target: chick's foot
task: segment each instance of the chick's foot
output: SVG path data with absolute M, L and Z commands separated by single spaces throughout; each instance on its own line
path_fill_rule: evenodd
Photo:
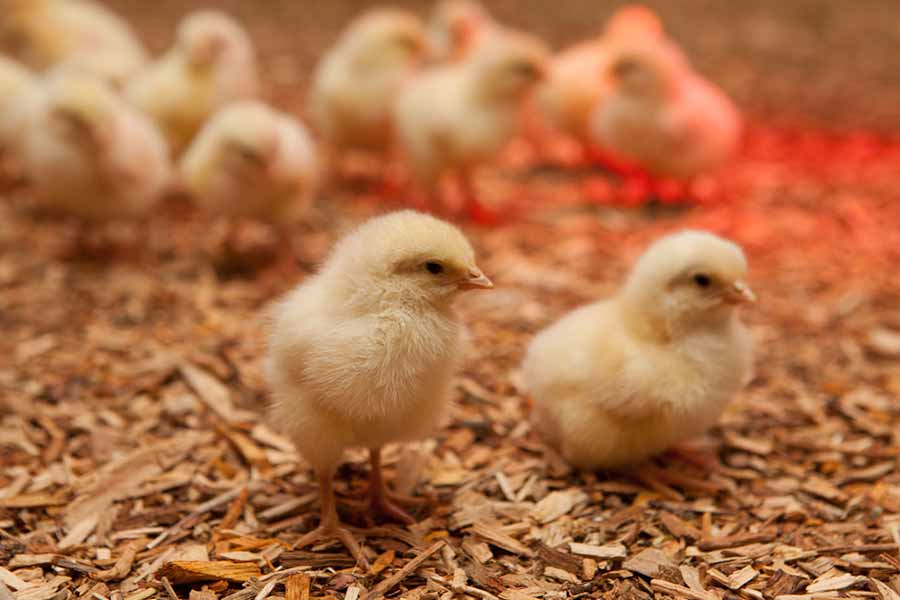
M 718 471 L 721 465 L 716 448 L 703 446 L 697 444 L 687 443 L 682 443 L 667 450 L 663 456 L 670 459 L 696 467 L 704 471 L 711 472 Z
M 416 523 L 416 519 L 412 517 L 409 513 L 399 506 L 401 500 L 389 497 L 384 491 L 370 491 L 368 509 L 370 513 L 377 514 L 386 518 L 408 525 Z
M 370 566 L 368 561 L 364 554 L 360 545 L 355 538 L 352 532 L 338 523 L 326 523 L 307 533 L 299 540 L 294 544 L 293 549 L 298 549 L 313 545 L 321 541 L 325 541 L 335 539 L 341 542 L 357 562 L 360 567 L 367 570 Z
M 371 470 L 368 494 L 369 498 L 369 514 L 377 514 L 407 525 L 415 524 L 416 520 L 408 513 L 397 505 L 397 500 L 391 497 L 386 487 L 382 471 L 379 449 L 370 449 L 370 464 Z
M 328 469 L 317 473 L 319 481 L 322 506 L 320 524 L 317 528 L 309 532 L 294 544 L 293 549 L 303 548 L 324 540 L 336 539 L 342 543 L 361 567 L 365 569 L 369 567 L 368 561 L 363 553 L 360 545 L 350 531 L 342 526 L 338 517 L 332 481 L 333 469 Z

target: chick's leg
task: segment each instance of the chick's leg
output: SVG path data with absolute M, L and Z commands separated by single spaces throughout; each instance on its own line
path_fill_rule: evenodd
M 384 481 L 381 465 L 380 448 L 372 448 L 370 452 L 370 464 L 369 505 L 370 511 L 379 513 L 387 517 L 408 525 L 416 523 L 414 518 L 401 508 L 397 506 L 390 496 Z
M 294 544 L 294 549 L 306 547 L 324 539 L 336 539 L 344 545 L 360 566 L 367 569 L 369 565 L 368 561 L 364 555 L 360 546 L 351 532 L 340 524 L 333 487 L 333 468 L 317 473 L 320 485 L 321 505 L 321 516 L 319 526 L 302 537 L 299 541 Z
M 464 211 L 467 217 L 472 221 L 478 224 L 485 225 L 495 225 L 499 223 L 501 219 L 501 215 L 496 211 L 485 206 L 479 199 L 476 188 L 473 181 L 474 177 L 474 173 L 472 169 L 468 167 L 463 167 L 458 170 L 457 179 L 460 190 L 463 196 L 464 204 Z

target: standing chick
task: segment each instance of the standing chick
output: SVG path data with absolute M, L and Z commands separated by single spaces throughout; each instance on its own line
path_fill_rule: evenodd
M 491 17 L 481 4 L 473 0 L 443 0 L 437 4 L 429 24 L 429 37 L 431 57 L 438 62 L 452 62 L 464 59 L 471 53 L 495 25 Z
M 406 210 L 373 219 L 339 242 L 319 273 L 290 293 L 274 307 L 268 355 L 270 380 L 274 397 L 273 415 L 317 472 L 322 498 L 321 526 L 304 536 L 294 547 L 307 546 L 325 537 L 337 537 L 362 565 L 367 562 L 351 533 L 339 524 L 332 485 L 333 474 L 345 448 L 360 446 L 370 449 L 371 473 L 369 492 L 372 509 L 410 524 L 414 521 L 388 499 L 380 467 L 380 449 L 387 443 L 417 439 L 429 434 L 448 412 L 451 379 L 460 361 L 463 330 L 452 309 L 453 300 L 464 290 L 493 287 L 478 267 L 470 244 L 458 229 L 432 217 Z
M 0 0 L 0 48 L 37 71 L 43 71 L 63 63 L 72 62 L 115 84 L 121 84 L 144 66 L 147 60 L 147 53 L 128 24 L 122 19 L 99 4 L 86 0 Z
M 528 349 L 523 368 L 526 386 L 534 401 L 534 424 L 569 463 L 581 469 L 610 468 L 637 463 L 713 426 L 734 394 L 742 388 L 750 374 L 752 357 L 750 334 L 738 318 L 737 306 L 756 299 L 744 280 L 747 268 L 743 251 L 736 245 L 707 232 L 687 231 L 657 240 L 639 259 L 622 290 L 614 298 L 577 309 L 538 335 Z
M 416 16 L 399 10 L 375 9 L 354 21 L 322 59 L 314 74 L 308 102 L 309 115 L 316 132 L 330 146 L 329 151 L 360 150 L 384 154 L 391 148 L 392 136 L 391 110 L 398 92 L 424 59 L 426 48 L 424 25 Z
M 542 76 L 548 54 L 546 48 L 534 38 L 518 33 L 497 31 L 479 45 L 474 54 L 463 62 L 435 67 L 416 78 L 403 91 L 394 105 L 399 147 L 407 159 L 414 176 L 434 201 L 442 175 L 456 174 L 470 214 L 476 215 L 482 210 L 471 184 L 472 170 L 497 154 L 520 127 L 523 102 Z
M 45 82 L 37 105 L 31 113 L 23 145 L 23 166 L 39 197 L 52 211 L 90 221 L 103 221 L 144 215 L 160 197 L 169 182 L 171 170 L 165 142 L 151 122 L 117 95 L 105 82 L 76 70 L 62 69 Z
M 286 224 L 295 220 L 308 206 L 315 190 L 318 171 L 315 146 L 306 129 L 294 118 L 255 100 L 232 104 L 218 112 L 205 126 L 183 157 L 180 164 L 181 175 L 187 189 L 198 202 L 214 214 L 236 217 L 249 217 L 277 225 Z
M 179 24 L 175 44 L 166 54 L 131 83 L 127 91 L 128 98 L 155 121 L 163 132 L 174 154 L 178 155 L 186 148 L 207 119 L 220 108 L 231 102 L 256 97 L 259 87 L 255 55 L 251 41 L 242 26 L 227 14 L 215 11 L 199 11 L 189 15 Z
M 663 35 L 652 37 L 620 37 L 610 44 L 609 76 L 611 80 L 610 89 L 598 104 L 590 118 L 589 132 L 593 142 L 616 157 L 644 169 L 655 176 L 689 179 L 715 169 L 727 160 L 735 151 L 740 135 L 741 121 L 739 112 L 723 91 L 693 71 L 679 48 Z
M 23 66 L 16 62 L 0 56 L 0 158 L 8 153 L 15 154 L 20 144 L 30 107 L 33 103 L 37 84 L 35 77 Z

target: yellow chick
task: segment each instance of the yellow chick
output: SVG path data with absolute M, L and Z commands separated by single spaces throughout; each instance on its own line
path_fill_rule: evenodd
M 521 123 L 521 111 L 528 94 L 542 77 L 548 52 L 540 42 L 530 36 L 508 31 L 496 31 L 481 43 L 469 59 L 461 62 L 433 67 L 415 78 L 400 94 L 394 108 L 398 145 L 407 160 L 413 175 L 432 197 L 436 194 L 441 176 L 448 174 L 456 174 L 470 211 L 478 209 L 478 203 L 471 183 L 472 169 L 496 155 L 517 131 Z
M 37 84 L 36 79 L 29 70 L 19 63 L 0 56 L 0 156 L 8 153 L 17 154 L 26 123 L 29 109 L 33 105 Z
M 737 306 L 756 299 L 745 281 L 747 266 L 743 251 L 733 243 L 704 231 L 685 231 L 659 239 L 641 256 L 620 292 L 611 299 L 579 308 L 540 333 L 530 345 L 523 366 L 524 382 L 534 401 L 534 425 L 570 464 L 582 469 L 611 468 L 637 463 L 705 430 L 715 423 L 731 398 L 742 388 L 751 373 L 752 349 L 749 332 L 738 318 Z
M 0 0 L 0 12 L 4 16 L 0 24 L 0 48 L 32 68 L 43 71 L 63 63 L 72 62 L 116 84 L 122 84 L 146 64 L 147 53 L 129 25 L 118 16 L 99 4 L 88 0 Z
M 715 169 L 733 155 L 740 137 L 741 119 L 738 110 L 722 90 L 693 71 L 680 49 L 662 34 L 655 36 L 620 36 L 610 42 L 608 48 L 610 55 L 608 66 L 610 89 L 596 105 L 588 123 L 590 139 L 597 145 L 615 156 L 645 169 L 652 175 L 688 179 Z
M 164 140 L 152 123 L 115 93 L 105 82 L 76 70 L 65 69 L 52 75 L 43 85 L 38 103 L 30 115 L 23 145 L 23 167 L 38 196 L 51 211 L 89 221 L 101 221 L 137 217 L 147 213 L 163 193 L 170 180 L 171 168 Z
M 451 62 L 463 59 L 470 54 L 487 33 L 495 26 L 491 17 L 481 4 L 472 0 L 443 0 L 437 4 L 430 20 L 428 32 L 432 59 L 439 62 Z
M 360 150 L 384 154 L 389 150 L 392 139 L 391 109 L 400 88 L 416 70 L 426 55 L 426 37 L 423 23 L 415 16 L 403 11 L 391 9 L 376 9 L 355 20 L 323 57 L 315 71 L 308 101 L 308 110 L 312 125 L 318 134 L 329 146 L 331 151 L 348 150 Z
M 352 534 L 339 524 L 331 480 L 345 448 L 361 447 L 370 449 L 371 471 L 369 494 L 371 509 L 410 524 L 414 520 L 389 500 L 380 469 L 380 449 L 387 443 L 418 439 L 431 433 L 449 411 L 451 380 L 460 361 L 464 331 L 451 306 L 461 291 L 493 287 L 476 264 L 473 249 L 460 231 L 446 222 L 412 211 L 401 211 L 371 220 L 340 241 L 318 274 L 292 291 L 273 308 L 268 354 L 268 371 L 274 399 L 273 416 L 316 470 L 323 500 L 320 527 L 304 536 L 294 547 L 304 547 L 326 537 L 337 537 L 364 566 L 367 562 Z
M 252 218 L 278 225 L 293 222 L 309 206 L 316 188 L 318 168 L 315 146 L 306 129 L 294 118 L 257 101 L 246 101 L 232 104 L 221 110 L 208 122 L 179 162 L 181 177 L 189 193 L 203 206 L 214 214 Z
M 257 95 L 259 87 L 255 53 L 248 35 L 241 25 L 227 14 L 211 10 L 191 13 L 179 25 L 174 46 L 162 57 L 131 83 L 126 91 L 129 100 L 152 118 L 162 130 L 174 154 L 178 155 L 186 148 L 207 119 L 220 108 L 234 101 L 252 99 Z
M 609 68 L 612 57 L 609 46 L 612 40 L 620 38 L 639 39 L 658 37 L 662 31 L 661 23 L 653 12 L 643 6 L 629 5 L 617 11 L 609 20 L 602 36 L 582 42 L 557 54 L 550 63 L 546 79 L 541 85 L 536 95 L 536 105 L 544 122 L 557 130 L 583 143 L 590 140 L 589 122 L 593 111 L 608 93 L 611 86 Z

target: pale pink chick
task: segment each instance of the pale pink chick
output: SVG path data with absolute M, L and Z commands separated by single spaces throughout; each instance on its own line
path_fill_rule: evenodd
M 663 36 L 621 36 L 610 41 L 608 71 L 612 85 L 599 101 L 590 117 L 589 130 L 591 142 L 615 157 L 640 168 L 655 176 L 687 180 L 713 171 L 727 161 L 735 152 L 741 132 L 741 116 L 734 104 L 722 90 L 694 71 L 681 51 L 672 41 Z

